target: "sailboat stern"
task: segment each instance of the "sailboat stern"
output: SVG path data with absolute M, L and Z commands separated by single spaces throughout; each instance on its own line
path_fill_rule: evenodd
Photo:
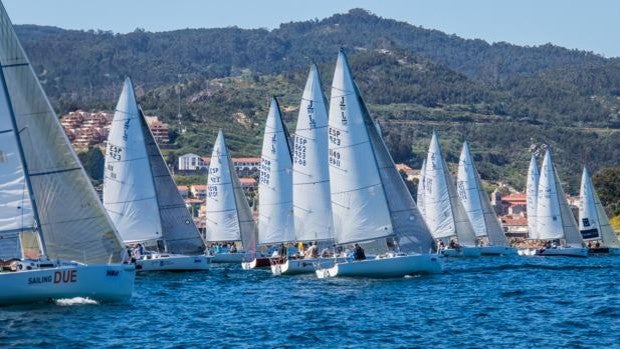
M 117 264 L 87 265 L 75 264 L 51 268 L 11 272 L 0 272 L 0 282 L 3 286 L 0 295 L 0 305 L 52 301 L 79 297 L 106 302 L 126 301 L 131 298 L 135 279 L 135 266 L 130 264 Z

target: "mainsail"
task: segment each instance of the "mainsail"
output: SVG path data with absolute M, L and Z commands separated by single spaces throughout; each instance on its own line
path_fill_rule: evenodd
M 292 187 L 292 160 L 288 133 L 282 119 L 277 101 L 273 97 L 265 127 L 261 159 L 261 164 L 259 188 L 259 217 L 258 221 L 259 237 L 259 244 L 268 244 L 295 241 L 295 234 L 293 214 Z
M 2 191 L 10 188 L 9 206 L 2 202 L 0 215 L 3 219 L 1 230 L 12 229 L 27 229 L 34 224 L 30 215 L 34 216 L 44 252 L 51 259 L 73 260 L 88 263 L 121 262 L 124 251 L 121 241 L 105 212 L 92 186 L 66 136 L 16 36 L 4 7 L 0 5 L 0 57 L 1 73 L 0 110 L 2 123 L 0 127 L 1 149 L 0 173 L 12 182 L 2 182 Z M 14 220 L 4 218 L 11 215 L 25 217 Z M 30 203 L 26 202 L 26 187 L 30 198 Z M 18 199 L 20 190 L 24 195 L 24 199 Z M 22 166 L 16 166 L 16 161 L 20 161 Z M 17 179 L 22 176 L 26 179 Z
M 224 134 L 220 129 L 213 150 L 209 169 L 206 205 L 207 207 L 206 236 L 208 242 L 233 241 L 242 241 L 244 248 L 251 250 L 256 242 L 256 228 L 251 215 L 251 210 L 243 192 L 240 183 L 229 155 Z
M 205 249 L 204 243 L 183 198 L 179 192 L 166 163 L 151 131 L 148 126 L 142 110 L 140 109 L 140 118 L 147 154 L 152 176 L 162 228 L 162 232 L 166 250 L 170 252 L 190 255 L 203 253 Z
M 581 184 L 580 193 L 581 203 L 579 211 L 579 229 L 584 240 L 595 240 L 599 239 L 603 240 L 604 245 L 608 247 L 620 247 L 620 243 L 610 223 L 604 208 L 593 185 L 592 180 L 586 167 L 584 167 Z
M 529 239 L 540 239 L 539 235 L 536 230 L 537 226 L 537 215 L 538 189 L 540 176 L 535 155 L 532 155 L 527 175 L 526 194 L 526 208 L 528 221 Z
M 345 55 L 341 50 L 336 65 L 331 92 L 329 115 L 329 162 L 330 186 L 334 225 L 335 241 L 341 244 L 377 239 L 390 236 L 394 233 L 385 194 L 376 161 L 373 155 L 373 150 L 362 108 Z
M 424 195 L 425 213 L 425 218 L 433 237 L 439 239 L 453 236 L 457 236 L 460 245 L 471 246 L 475 245 L 475 234 L 466 212 L 458 196 L 454 179 L 450 173 L 443 157 L 437 135 L 433 133 L 427 157 L 425 174 L 426 184 L 426 191 Z
M 294 220 L 297 241 L 312 241 L 333 239 L 332 209 L 331 211 L 329 172 L 327 164 L 328 157 L 327 122 L 327 112 L 325 98 L 321 89 L 321 84 L 318 70 L 316 66 L 312 65 L 302 97 L 294 140 L 293 163 L 293 188 Z
M 457 177 L 457 189 L 460 199 L 475 232 L 476 236 L 480 237 L 487 236 L 490 245 L 496 245 L 507 246 L 507 240 L 499 223 L 496 215 L 490 203 L 488 195 L 482 185 L 479 174 L 475 167 L 468 143 L 464 141 L 459 161 L 459 165 Z
M 162 226 L 152 172 L 147 151 L 141 116 L 135 97 L 133 87 L 130 79 L 126 79 L 118 102 L 108 138 L 105 165 L 103 203 L 116 227 L 126 242 L 151 241 L 162 239 Z

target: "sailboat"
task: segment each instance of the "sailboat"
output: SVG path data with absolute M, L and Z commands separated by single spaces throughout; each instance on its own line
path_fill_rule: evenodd
M 212 263 L 241 263 L 246 252 L 255 252 L 257 233 L 251 210 L 229 154 L 224 134 L 220 128 L 213 150 L 207 180 L 206 217 L 206 239 L 208 243 L 231 242 L 241 242 L 242 248 L 236 252 L 214 253 Z
M 139 245 L 147 249 L 136 259 L 136 266 L 139 271 L 187 270 L 209 270 L 210 258 L 204 254 L 204 243 L 180 194 L 149 128 L 143 114 L 136 101 L 131 79 L 127 78 L 118 102 L 108 138 L 105 160 L 103 203 L 111 218 L 126 244 Z
M 258 245 L 266 246 L 295 242 L 295 235 L 293 214 L 292 183 L 292 159 L 290 147 L 290 136 L 282 118 L 277 100 L 272 98 L 268 115 L 266 122 L 261 157 L 261 165 L 259 183 L 259 189 Z M 250 269 L 258 267 L 269 267 L 271 264 L 270 260 L 250 254 L 248 258 L 241 264 L 244 269 Z M 287 256 L 279 256 L 280 259 Z
M 542 240 L 547 240 L 546 248 L 537 249 L 535 255 L 550 256 L 564 256 L 587 257 L 587 249 L 583 247 L 583 241 L 573 214 L 569 206 L 552 161 L 551 152 L 547 149 L 545 155 L 540 175 L 539 184 L 537 191 L 536 228 L 537 237 Z
M 489 197 L 482 185 L 480 177 L 475 167 L 468 143 L 464 141 L 460 157 L 457 178 L 457 189 L 460 199 L 475 232 L 476 237 L 481 239 L 486 238 L 488 242 L 480 247 L 482 255 L 513 255 L 517 254 L 517 249 L 510 246 L 490 202 Z
M 333 230 L 328 165 L 327 104 L 321 88 L 320 76 L 316 66 L 312 64 L 302 97 L 294 139 L 293 156 L 293 209 L 296 241 L 317 244 L 313 249 L 318 253 L 319 249 L 330 248 L 333 243 Z M 335 261 L 335 258 L 307 257 L 297 259 L 287 258 L 280 263 L 273 263 L 271 267 L 273 275 L 289 274 L 314 273 L 316 267 L 331 267 Z
M 448 168 L 443 157 L 437 135 L 433 133 L 426 161 L 425 176 L 426 182 L 424 198 L 425 212 L 424 216 L 433 237 L 440 241 L 440 246 L 444 245 L 440 252 L 446 256 L 454 256 L 475 257 L 481 255 L 481 248 L 477 246 L 475 232 L 457 192 L 455 181 Z M 454 242 L 454 236 L 458 241 L 458 246 Z
M 135 271 L 134 265 L 122 263 L 126 254 L 120 238 L 109 219 L 67 138 L 17 38 L 5 8 L 0 3 L 0 242 L 0 305 L 7 305 L 79 297 L 86 297 L 102 301 L 116 301 L 130 299 L 133 290 Z M 33 248 L 29 243 L 34 243 L 37 256 L 26 256 L 25 250 Z
M 584 165 L 580 190 L 580 194 L 581 204 L 579 208 L 579 229 L 583 239 L 589 241 L 602 241 L 602 246 L 589 248 L 589 253 L 608 253 L 614 255 L 620 255 L 620 243 L 617 236 L 611 226 L 603 206 L 594 187 L 589 172 Z
M 382 278 L 424 273 L 437 273 L 441 271 L 441 265 L 436 255 L 429 253 L 433 247 L 433 240 L 401 176 L 398 172 L 383 140 L 365 105 L 357 86 L 352 77 L 345 53 L 341 49 L 335 68 L 330 100 L 328 137 L 330 188 L 333 216 L 335 242 L 339 245 L 358 243 L 374 250 L 379 254 L 374 258 L 336 262 L 332 268 L 317 268 L 316 273 L 319 278 L 345 276 Z

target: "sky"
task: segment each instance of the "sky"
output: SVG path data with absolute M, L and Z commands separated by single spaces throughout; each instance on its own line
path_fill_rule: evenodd
M 71 29 L 99 29 L 122 33 L 130 32 L 139 27 L 151 31 L 163 31 L 188 28 L 207 28 L 236 26 L 242 28 L 277 28 L 280 23 L 324 18 L 336 13 L 344 13 L 353 8 L 364 8 L 379 16 L 403 21 L 426 28 L 439 30 L 466 38 L 477 38 L 492 42 L 504 41 L 519 45 L 538 45 L 549 43 L 573 49 L 587 50 L 609 57 L 620 57 L 620 1 L 616 0 L 313 0 L 309 1 L 293 0 L 59 0 L 2 0 L 14 24 L 48 25 Z

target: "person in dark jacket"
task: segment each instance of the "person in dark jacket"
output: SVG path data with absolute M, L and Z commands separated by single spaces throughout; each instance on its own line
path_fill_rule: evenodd
M 354 251 L 354 259 L 357 260 L 362 260 L 366 259 L 365 253 L 363 249 L 360 245 L 356 243 L 354 246 L 355 246 Z

